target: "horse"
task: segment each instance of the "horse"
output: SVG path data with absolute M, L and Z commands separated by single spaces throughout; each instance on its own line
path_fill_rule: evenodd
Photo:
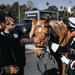
M 50 38 L 52 42 L 54 42 L 60 45 L 61 46 L 65 46 L 68 42 L 71 37 L 70 34 L 71 34 L 69 29 L 68 29 L 66 24 L 62 22 L 58 21 L 50 21 L 50 24 L 48 25 L 50 25 L 52 29 L 51 34 L 51 38 Z M 59 67 L 61 70 L 61 75 L 68 75 L 66 74 L 65 74 L 66 68 L 66 64 L 64 64 L 60 65 L 59 66 Z M 64 53 L 59 53 L 62 54 L 67 57 L 68 57 L 68 52 Z M 58 59 L 59 55 L 57 52 L 55 56 L 56 57 L 58 58 L 56 59 Z M 59 60 L 57 60 L 58 62 L 58 64 L 61 64 L 59 62 Z M 56 55 L 58 54 L 58 56 Z M 62 66 L 62 68 L 60 67 Z
M 42 54 L 43 54 L 48 43 L 49 37 L 48 39 L 49 35 L 49 27 L 48 29 L 50 21 L 48 18 L 45 20 L 43 20 L 37 21 L 33 19 L 32 20 L 32 24 L 35 25 L 34 36 L 36 37 L 40 37 L 41 40 L 40 43 L 35 43 L 35 44 L 37 48 L 35 51 L 35 56 L 39 58 L 40 58 Z
M 51 21 L 48 16 L 46 19 L 47 20 L 43 20 L 35 21 L 37 20 L 33 21 L 32 21 L 35 26 L 34 35 L 36 37 L 40 37 L 41 39 L 40 38 L 40 43 L 35 43 L 36 47 L 37 47 L 35 51 L 35 55 L 38 59 L 42 58 L 42 57 L 45 52 L 48 47 L 49 49 L 48 45 L 49 47 L 48 43 L 50 39 L 51 41 L 59 44 L 62 46 L 65 46 L 68 42 L 70 38 L 70 32 L 67 28 L 67 25 L 65 23 L 58 21 L 53 20 Z M 63 67 L 61 62 L 61 66 L 59 62 L 60 57 L 58 55 L 60 55 L 56 53 L 55 55 L 56 55 L 55 57 L 58 63 L 59 68 L 60 72 L 60 75 L 64 75 L 65 73 L 66 67 L 66 63 Z M 61 53 L 64 54 L 67 58 L 68 54 L 68 53 Z M 57 56 L 57 59 L 56 57 Z

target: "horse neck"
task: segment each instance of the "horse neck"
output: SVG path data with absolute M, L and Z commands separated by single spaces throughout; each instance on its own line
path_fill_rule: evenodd
M 69 29 L 62 43 L 61 42 L 61 46 L 65 46 L 68 42 L 71 36 L 70 37 L 70 32 Z M 60 43 L 63 38 L 62 35 L 60 35 L 59 42 Z

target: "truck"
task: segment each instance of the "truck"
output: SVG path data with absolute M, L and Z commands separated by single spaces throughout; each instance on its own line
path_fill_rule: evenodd
M 58 20 L 58 12 L 56 11 L 44 11 L 38 10 L 36 11 L 26 11 L 25 14 L 25 19 L 29 19 L 33 18 L 37 20 L 41 20 L 39 19 L 43 20 L 41 19 L 46 19 L 47 16 L 51 17 L 49 18 L 53 20 Z

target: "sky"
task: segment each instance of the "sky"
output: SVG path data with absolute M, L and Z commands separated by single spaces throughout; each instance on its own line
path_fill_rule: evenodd
M 71 2 L 70 4 L 69 2 L 70 0 L 31 0 L 29 1 L 33 1 L 35 7 L 36 7 L 41 10 L 46 9 L 47 8 L 46 3 L 47 2 L 49 2 L 49 6 L 53 6 L 54 5 L 58 7 L 60 10 L 60 6 L 66 7 L 71 6 L 71 7 L 75 5 L 75 0 L 71 0 Z M 10 5 L 17 1 L 21 4 L 19 5 L 25 4 L 27 4 L 25 3 L 29 0 L 0 0 L 0 4 L 6 4 L 4 5 L 10 4 Z

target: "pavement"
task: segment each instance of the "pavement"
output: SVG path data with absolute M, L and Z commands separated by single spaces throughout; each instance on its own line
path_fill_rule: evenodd
M 26 47 L 26 65 L 24 69 L 24 75 L 59 75 L 57 63 L 54 57 L 52 56 L 50 56 L 54 59 L 50 59 L 48 56 L 48 53 L 45 53 L 44 58 L 43 58 L 39 60 L 35 57 L 34 50 L 35 49 L 34 45 L 30 45 Z M 37 63 L 39 63 L 39 67 L 42 72 L 42 73 L 38 70 L 37 65 Z M 44 63 L 46 63 L 46 67 L 45 68 Z M 32 48 L 31 49 L 31 47 L 32 47 Z M 29 49 L 28 50 L 28 48 L 29 48 Z

